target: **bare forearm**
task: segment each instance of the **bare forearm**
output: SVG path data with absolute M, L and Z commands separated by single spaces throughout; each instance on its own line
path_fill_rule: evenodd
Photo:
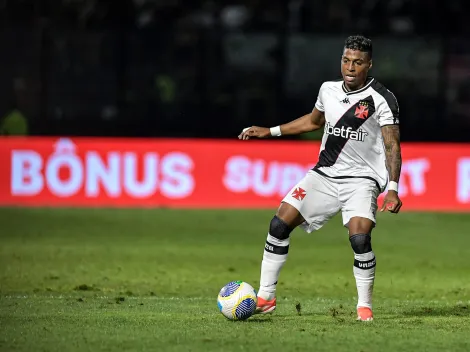
M 382 130 L 384 141 L 387 168 L 389 173 L 389 177 L 390 181 L 398 182 L 400 177 L 402 162 L 400 142 L 400 134 L 398 126 L 385 126 Z
M 318 121 L 316 124 L 312 119 L 312 114 L 307 114 L 290 122 L 280 126 L 281 128 L 282 135 L 296 135 L 309 132 L 314 131 L 322 127 L 322 121 Z
M 387 149 L 387 146 L 386 148 L 386 152 L 387 166 L 390 180 L 398 183 L 400 176 L 402 162 L 400 144 L 391 146 Z
M 325 121 L 324 113 L 314 108 L 312 112 L 283 125 L 270 128 L 265 127 L 253 126 L 244 129 L 238 138 L 242 140 L 247 140 L 254 137 L 261 138 L 268 138 L 272 136 L 291 135 L 296 135 L 316 130 L 320 128 L 324 125 Z

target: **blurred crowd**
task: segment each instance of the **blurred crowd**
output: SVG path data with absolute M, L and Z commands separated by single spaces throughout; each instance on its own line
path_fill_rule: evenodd
M 316 0 L 231 0 L 224 1 L 210 0 L 47 0 L 40 1 L 30 0 L 2 0 L 0 3 L 1 19 L 12 22 L 19 21 L 23 22 L 36 21 L 40 18 L 49 20 L 58 25 L 73 27 L 100 28 L 111 25 L 128 26 L 140 28 L 151 27 L 167 30 L 177 25 L 212 27 L 220 25 L 228 29 L 239 30 L 276 30 L 287 25 L 292 31 L 326 33 L 351 31 L 377 33 L 394 33 L 398 34 L 429 33 L 445 31 L 457 33 L 468 31 L 469 26 L 465 25 L 464 0 L 447 0 L 443 2 L 420 0 L 334 0 L 330 1 Z
M 463 0 L 449 0 L 440 3 L 426 0 L 225 0 L 0 0 L 0 66 L 0 118 L 10 126 L 25 117 L 18 125 L 34 134 L 232 137 L 246 124 L 276 125 L 311 110 L 321 80 L 337 78 L 339 67 L 332 64 L 333 55 L 338 55 L 345 37 L 351 34 L 361 33 L 373 37 L 377 52 L 374 73 L 399 97 L 401 108 L 407 116 L 403 124 L 403 137 L 408 140 L 455 139 L 455 121 L 460 121 L 462 138 L 468 138 L 464 132 L 470 125 L 469 101 L 470 53 Z M 436 124 L 442 126 L 438 131 L 432 126 Z M 0 123 L 0 134 L 5 130 Z

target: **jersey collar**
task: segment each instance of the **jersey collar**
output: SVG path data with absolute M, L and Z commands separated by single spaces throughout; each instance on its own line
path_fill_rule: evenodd
M 369 88 L 372 83 L 374 80 L 374 78 L 372 77 L 368 77 L 366 81 L 366 82 L 365 86 L 358 90 L 352 91 L 348 91 L 345 85 L 344 81 L 343 80 L 342 88 L 344 93 L 346 93 L 346 95 L 350 95 L 359 93 L 364 91 L 368 88 Z

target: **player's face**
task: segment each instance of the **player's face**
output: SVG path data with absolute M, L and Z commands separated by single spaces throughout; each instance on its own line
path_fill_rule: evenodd
M 350 90 L 355 90 L 359 89 L 363 87 L 367 79 L 369 69 L 372 67 L 372 63 L 367 52 L 363 52 L 358 50 L 354 50 L 345 48 L 342 56 L 341 63 L 342 61 L 341 68 L 342 76 L 346 86 Z

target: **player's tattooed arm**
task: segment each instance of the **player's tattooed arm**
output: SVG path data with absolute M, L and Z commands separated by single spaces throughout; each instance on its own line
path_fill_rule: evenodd
M 390 125 L 381 127 L 385 149 L 386 159 L 386 163 L 389 174 L 389 179 L 398 183 L 400 176 L 402 162 L 400 142 L 400 133 L 398 125 Z M 381 211 L 387 210 L 395 214 L 399 212 L 402 204 L 397 192 L 394 190 L 389 190 L 384 198 L 383 204 Z
M 398 125 L 388 125 L 381 128 L 385 149 L 386 158 L 386 162 L 390 180 L 393 181 L 398 182 L 400 177 L 402 162 L 400 142 L 400 131 Z

